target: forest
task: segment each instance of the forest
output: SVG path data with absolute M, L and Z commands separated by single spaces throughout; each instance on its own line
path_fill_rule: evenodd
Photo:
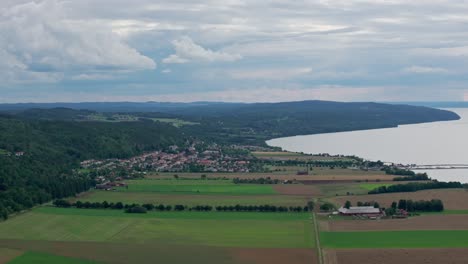
M 11 213 L 23 210 L 52 199 L 67 197 L 89 189 L 94 184 L 93 179 L 72 172 L 79 166 L 79 162 L 86 159 L 105 158 L 120 158 L 129 157 L 148 150 L 164 149 L 171 145 L 183 144 L 183 137 L 175 127 L 157 122 L 115 123 L 100 123 L 24 120 L 8 116 L 1 116 L 0 122 L 0 217 L 6 218 Z

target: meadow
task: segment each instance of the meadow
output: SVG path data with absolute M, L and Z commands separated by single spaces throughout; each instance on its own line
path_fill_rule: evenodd
M 313 224 L 310 213 L 253 213 L 213 212 L 153 212 L 146 214 L 127 214 L 119 210 L 73 209 L 64 209 L 52 207 L 41 207 L 24 214 L 20 215 L 0 224 L 0 239 L 38 240 L 53 241 L 83 241 L 133 243 L 157 243 L 214 246 L 235 247 L 270 248 L 312 248 L 314 244 Z
M 325 248 L 468 248 L 468 230 L 416 230 L 414 231 L 379 231 L 357 232 L 321 232 L 320 235 L 321 246 Z
M 116 192 L 108 191 L 94 190 L 85 193 L 75 198 L 71 198 L 70 201 L 95 202 L 101 202 L 106 201 L 115 203 L 119 202 L 143 204 L 147 203 L 154 204 L 171 204 L 169 205 L 181 204 L 189 206 L 203 205 L 220 206 L 226 206 L 239 204 L 242 205 L 261 205 L 270 204 L 280 206 L 304 206 L 310 198 L 296 195 L 280 195 L 276 194 L 258 195 L 237 195 L 219 194 L 221 195 L 210 194 L 190 193 L 192 194 L 182 193 L 165 193 L 143 192 Z
M 146 192 L 169 193 L 201 194 L 243 195 L 264 194 L 276 194 L 277 192 L 273 189 L 272 185 L 241 184 L 235 184 L 230 180 L 188 180 L 166 179 L 157 180 L 153 179 L 146 179 L 142 180 L 132 180 L 128 181 L 128 188 L 122 187 L 117 188 L 118 191 L 129 192 Z

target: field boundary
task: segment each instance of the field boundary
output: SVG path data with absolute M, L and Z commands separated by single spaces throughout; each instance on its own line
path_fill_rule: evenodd
M 324 263 L 323 259 L 322 250 L 320 244 L 320 235 L 317 221 L 315 215 L 315 213 L 312 213 L 312 219 L 314 227 L 315 234 L 316 246 L 318 262 L 319 264 L 323 264 Z

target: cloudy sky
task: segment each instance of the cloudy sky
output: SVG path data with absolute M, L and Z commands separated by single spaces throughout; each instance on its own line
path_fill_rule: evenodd
M 312 99 L 351 101 L 433 101 L 437 100 L 468 101 L 468 1 L 460 0 L 326 0 L 304 1 L 230 0 L 174 0 L 168 1 L 134 0 L 0 0 L 0 102 L 155 101 L 286 101 Z

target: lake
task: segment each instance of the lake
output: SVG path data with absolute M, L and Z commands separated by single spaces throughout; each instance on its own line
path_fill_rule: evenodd
M 419 165 L 432 164 L 468 164 L 468 109 L 447 109 L 455 112 L 461 116 L 460 120 L 407 125 L 391 128 L 344 132 L 298 136 L 273 139 L 267 141 L 267 145 L 281 147 L 285 150 L 313 154 L 323 153 L 349 155 L 355 155 L 369 160 Z M 444 170 L 426 170 L 430 177 L 443 181 L 457 181 L 468 183 L 468 169 L 448 169 Z

